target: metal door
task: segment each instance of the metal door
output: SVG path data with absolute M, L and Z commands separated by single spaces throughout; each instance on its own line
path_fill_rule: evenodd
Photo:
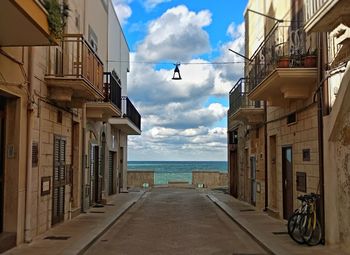
M 52 225 L 56 224 L 64 220 L 65 186 L 65 178 L 66 146 L 66 140 L 63 138 L 55 135 L 54 140 L 54 158 L 53 181 L 53 194 L 52 205 L 53 203 L 52 210 Z
M 255 206 L 256 204 L 256 157 L 250 157 L 250 162 L 251 176 L 250 180 L 251 178 L 251 204 Z
M 3 230 L 3 210 L 4 210 L 3 206 L 4 196 L 4 152 L 5 124 L 5 99 L 1 97 L 0 98 L 0 234 Z
M 283 215 L 284 219 L 289 219 L 293 212 L 293 175 L 292 154 L 292 147 L 285 147 L 283 148 L 282 149 L 282 176 L 283 204 Z
M 115 153 L 110 151 L 109 154 L 109 161 L 108 166 L 109 172 L 108 181 L 109 187 L 108 191 L 109 195 L 115 194 L 114 176 L 114 157 Z

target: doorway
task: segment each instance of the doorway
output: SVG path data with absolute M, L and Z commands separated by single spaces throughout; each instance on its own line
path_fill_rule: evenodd
M 108 190 L 108 194 L 110 195 L 115 194 L 115 185 L 114 168 L 114 164 L 115 152 L 110 151 L 109 153 L 108 168 L 109 175 L 108 178 L 108 186 L 109 186 Z
M 6 102 L 4 98 L 0 97 L 0 233 L 4 232 L 3 231 L 3 220 L 4 200 L 4 160 L 5 132 L 5 106 Z
M 90 196 L 90 205 L 96 204 L 96 203 L 100 202 L 100 184 L 99 163 L 99 147 L 96 145 L 91 145 L 90 158 L 90 185 L 91 189 Z
M 276 145 L 277 147 L 276 139 L 276 135 L 272 136 L 270 136 L 270 159 L 269 157 L 270 163 L 270 168 L 269 166 L 270 174 L 268 180 L 269 178 L 269 194 L 268 194 L 270 199 L 269 206 L 273 209 L 277 210 L 277 196 L 278 190 L 277 181 L 277 177 L 276 158 L 276 150 L 277 152 Z
M 250 161 L 251 183 L 251 198 L 250 200 L 251 204 L 255 206 L 256 204 L 256 157 L 250 157 Z
M 292 153 L 292 147 L 288 146 L 289 147 L 283 147 L 282 150 L 282 179 L 283 201 L 283 218 L 285 219 L 289 219 L 293 212 L 293 174 Z
M 53 192 L 52 205 L 53 203 L 52 210 L 52 226 L 64 220 L 65 202 L 65 188 L 66 176 L 65 172 L 66 158 L 66 140 L 59 136 L 54 136 L 54 157 L 53 180 Z
M 233 150 L 231 151 L 230 152 L 230 191 L 231 195 L 237 198 L 238 198 L 238 183 L 239 175 L 237 165 L 237 161 L 238 159 L 237 154 L 237 150 Z

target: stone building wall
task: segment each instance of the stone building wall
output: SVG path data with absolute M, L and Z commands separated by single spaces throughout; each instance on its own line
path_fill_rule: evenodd
M 272 173 L 271 167 L 273 159 L 270 158 L 268 162 L 269 174 L 269 186 L 270 194 L 276 194 L 275 198 L 270 195 L 269 202 L 269 207 L 277 211 L 281 218 L 283 214 L 282 164 L 282 148 L 286 146 L 292 146 L 293 180 L 293 205 L 294 209 L 298 207 L 299 203 L 297 199 L 297 196 L 305 193 L 297 190 L 296 172 L 306 173 L 306 193 L 314 192 L 318 192 L 319 174 L 318 129 L 317 114 L 317 108 L 316 104 L 312 104 L 312 98 L 304 101 L 300 100 L 288 103 L 283 107 L 268 107 L 268 121 L 267 130 L 268 138 L 276 136 L 276 155 L 275 159 L 276 169 L 276 174 Z M 286 115 L 297 111 L 296 117 L 297 121 L 288 125 Z M 304 160 L 303 158 L 303 150 L 310 150 L 310 160 Z M 271 151 L 272 145 L 268 142 L 268 151 Z M 277 208 L 273 208 L 272 204 L 276 204 Z M 277 178 L 273 183 L 272 178 Z M 277 201 L 272 200 L 277 199 Z

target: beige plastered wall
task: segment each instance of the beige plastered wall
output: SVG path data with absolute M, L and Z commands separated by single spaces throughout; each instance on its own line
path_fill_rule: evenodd
M 27 48 L 17 47 L 15 48 L 1 48 L 5 52 L 0 54 L 0 71 L 1 75 L 0 84 L 0 95 L 6 97 L 6 105 L 5 109 L 6 113 L 5 121 L 6 121 L 5 129 L 4 182 L 4 209 L 3 220 L 5 232 L 10 232 L 17 233 L 17 244 L 21 243 L 24 239 L 25 193 L 26 163 L 27 147 L 25 146 L 27 139 L 27 101 L 28 75 L 28 52 Z M 7 54 L 16 60 L 14 61 L 3 55 Z
M 349 87 L 350 81 L 350 67 L 347 67 L 340 80 L 339 89 L 334 105 L 330 114 L 323 119 L 324 127 L 324 161 L 325 165 L 324 169 L 325 179 L 325 226 L 326 242 L 329 244 L 340 244 L 346 251 L 350 251 L 350 222 L 349 218 L 350 212 L 350 127 L 350 101 L 348 100 L 350 96 L 350 91 Z

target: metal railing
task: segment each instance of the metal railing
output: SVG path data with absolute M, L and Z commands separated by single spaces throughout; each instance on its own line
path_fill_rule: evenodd
M 56 77 L 72 79 L 83 79 L 91 86 L 101 92 L 103 92 L 103 64 L 95 52 L 81 34 L 70 34 L 68 35 L 64 35 L 58 47 L 49 47 L 49 63 L 47 76 L 51 76 Z
M 319 9 L 321 9 L 323 5 L 327 2 L 332 1 L 330 0 L 304 0 L 305 12 L 305 21 L 307 22 L 317 13 Z
M 104 75 L 104 97 L 105 95 L 104 101 L 107 102 L 111 102 L 120 109 L 121 109 L 121 90 L 120 81 L 119 77 L 115 74 L 110 72 L 105 72 Z
M 304 67 L 304 57 L 309 54 L 311 55 L 315 50 L 310 48 L 312 44 L 310 37 L 307 37 L 303 28 L 299 25 L 291 23 L 292 25 L 285 26 L 287 25 L 276 24 L 268 34 L 265 39 L 253 55 L 251 59 L 250 65 L 248 65 L 247 71 L 249 79 L 249 92 L 257 86 L 270 74 L 277 68 L 289 68 Z
M 248 99 L 249 90 L 249 83 L 247 78 L 241 78 L 235 85 L 231 90 L 229 96 L 229 102 L 230 106 L 229 110 L 229 114 L 233 114 L 237 112 L 240 108 L 261 108 L 263 104 L 259 101 L 253 101 Z
M 124 96 L 122 98 L 122 109 L 123 117 L 126 117 L 136 125 L 140 131 L 141 129 L 141 116 L 135 107 L 129 99 L 128 97 Z

